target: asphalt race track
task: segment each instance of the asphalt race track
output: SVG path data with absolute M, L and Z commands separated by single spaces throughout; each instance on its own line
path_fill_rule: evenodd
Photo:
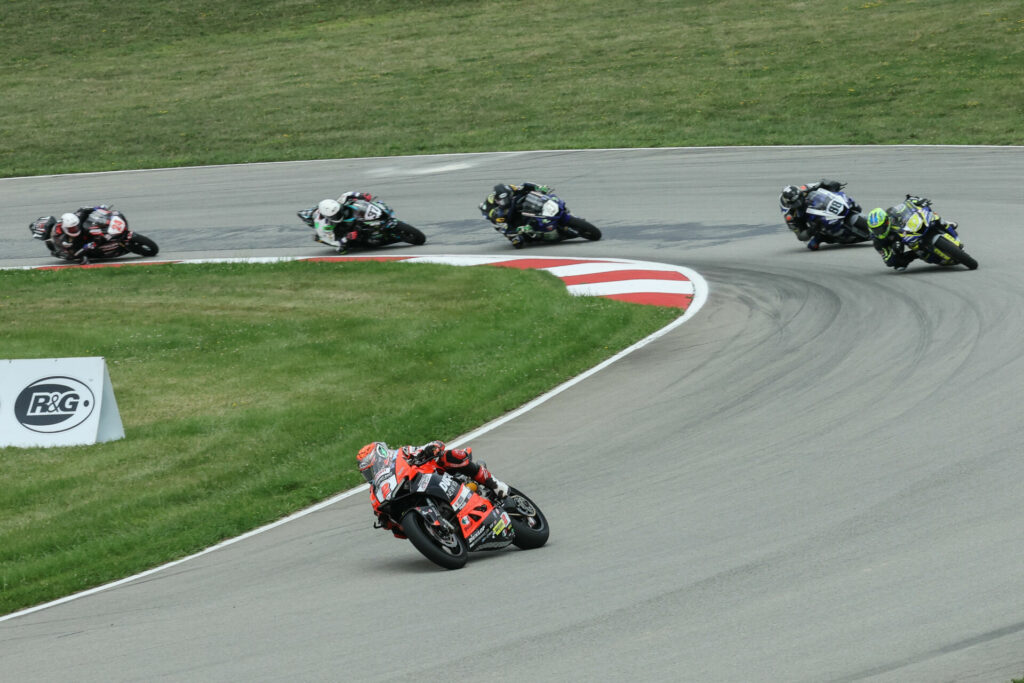
M 684 265 L 701 273 L 711 287 L 708 302 L 692 320 L 524 415 L 474 440 L 474 452 L 500 476 L 537 499 L 552 524 L 552 539 L 542 549 L 473 556 L 463 571 L 439 571 L 406 543 L 374 529 L 366 493 L 140 580 L 0 623 L 0 679 L 12 681 L 460 681 L 491 678 L 545 681 L 1003 681 L 1024 675 L 1024 283 L 1024 148 L 840 147 L 547 152 L 329 161 L 0 180 L 0 266 L 51 263 L 26 228 L 32 218 L 106 200 L 126 212 L 134 229 L 157 240 L 163 257 L 332 254 L 314 243 L 294 212 L 347 189 L 373 190 L 429 236 L 425 247 L 391 247 L 386 253 L 513 254 L 475 209 L 495 181 L 533 180 L 552 184 L 573 210 L 605 230 L 605 240 L 534 248 L 537 255 L 632 258 Z M 784 183 L 841 178 L 865 209 L 894 203 L 908 192 L 930 196 L 941 214 L 960 223 L 967 251 L 981 262 L 977 272 L 915 264 L 894 274 L 866 244 L 809 252 L 781 226 L 776 197 Z

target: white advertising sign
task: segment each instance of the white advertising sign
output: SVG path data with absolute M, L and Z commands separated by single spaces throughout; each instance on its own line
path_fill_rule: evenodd
M 124 431 L 104 358 L 100 357 L 0 360 L 0 446 L 41 447 L 91 444 L 124 438 Z

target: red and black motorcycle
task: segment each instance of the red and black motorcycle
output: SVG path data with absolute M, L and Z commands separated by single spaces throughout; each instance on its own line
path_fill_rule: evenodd
M 411 463 L 402 449 L 392 450 L 379 443 L 372 464 L 364 474 L 370 484 L 371 503 L 378 518 L 377 528 L 389 528 L 398 538 L 406 538 L 428 559 L 446 569 L 457 569 L 465 566 L 470 551 L 498 550 L 513 545 L 523 549 L 537 548 L 545 544 L 549 535 L 547 520 L 535 503 L 517 489 L 510 487 L 508 496 L 503 499 L 463 474 L 442 471 L 433 460 L 420 464 Z
M 159 251 L 157 244 L 151 239 L 128 228 L 127 220 L 121 212 L 102 205 L 93 210 L 81 227 L 84 237 L 78 240 L 63 234 L 60 225 L 54 216 L 39 217 L 28 226 L 34 238 L 44 241 L 52 256 L 65 260 L 86 263 L 93 260 L 113 259 L 131 252 L 146 257 L 156 256 Z

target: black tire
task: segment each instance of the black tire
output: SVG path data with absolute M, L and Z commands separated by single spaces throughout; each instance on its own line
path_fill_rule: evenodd
M 157 244 L 149 238 L 134 232 L 126 247 L 133 253 L 146 257 L 156 256 L 159 251 Z
M 510 488 L 509 495 L 502 506 L 509 514 L 514 532 L 513 544 L 522 549 L 527 550 L 541 547 L 548 541 L 550 531 L 546 518 L 538 506 L 518 489 Z
M 468 547 L 459 532 L 459 528 L 456 521 L 453 532 L 446 534 L 438 534 L 433 527 L 429 527 L 421 515 L 416 510 L 410 510 L 402 517 L 401 526 L 403 531 L 410 541 L 423 555 L 436 564 L 446 569 L 460 569 L 466 564 L 468 557 Z
M 596 241 L 601 239 L 602 235 L 601 231 L 596 227 L 584 219 L 573 216 L 569 216 L 566 220 L 566 225 L 576 231 L 580 236 L 592 241 Z
M 963 249 L 947 239 L 941 239 L 935 244 L 935 249 L 942 252 L 949 257 L 955 262 L 963 265 L 972 270 L 977 269 L 979 264 L 975 259 L 967 254 Z
M 425 243 L 426 237 L 422 231 L 408 224 L 401 221 L 396 221 L 395 230 L 401 235 L 403 240 L 414 245 L 421 245 Z

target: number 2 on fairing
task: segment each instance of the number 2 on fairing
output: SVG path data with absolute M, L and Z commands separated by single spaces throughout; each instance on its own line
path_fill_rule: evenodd
M 388 499 L 393 492 L 397 484 L 397 477 L 393 474 L 378 485 L 376 496 L 377 500 L 382 502 Z

